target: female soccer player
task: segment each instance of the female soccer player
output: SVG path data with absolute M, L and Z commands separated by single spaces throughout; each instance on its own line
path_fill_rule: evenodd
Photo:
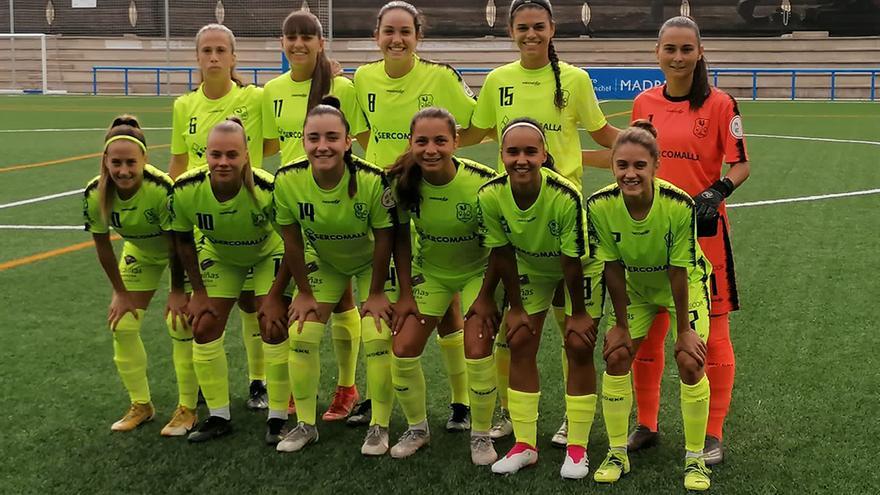
M 191 340 L 192 336 L 184 314 L 187 301 L 184 291 L 183 273 L 173 251 L 174 245 L 169 235 L 168 200 L 172 185 L 170 177 L 147 163 L 146 141 L 137 119 L 127 114 L 114 119 L 105 138 L 100 175 L 88 183 L 85 190 L 84 213 L 86 230 L 92 233 L 100 263 L 114 290 L 108 314 L 108 322 L 113 333 L 114 361 L 131 400 L 131 406 L 125 416 L 110 427 L 115 431 L 131 431 L 144 422 L 151 420 L 155 413 L 146 374 L 147 358 L 140 334 L 144 313 L 157 288 L 162 273 L 171 258 L 171 287 L 165 312 L 167 324 L 173 347 L 173 360 L 178 380 L 179 404 L 170 421 L 160 432 L 166 436 L 181 436 L 191 429 L 197 420 L 196 409 L 198 387 L 193 369 Z M 117 264 L 109 234 L 111 226 L 125 240 L 121 256 Z
M 174 103 L 169 175 L 174 179 L 187 170 L 205 165 L 207 161 L 206 150 L 208 134 L 215 125 L 231 115 L 237 116 L 244 124 L 248 139 L 248 150 L 252 167 L 261 168 L 263 155 L 262 98 L 262 89 L 252 85 L 244 85 L 236 74 L 235 37 L 231 30 L 221 24 L 208 24 L 200 29 L 195 38 L 197 59 L 202 81 L 197 89 L 176 99 Z M 267 404 L 262 346 L 256 312 L 256 305 L 253 293 L 253 282 L 249 279 L 246 288 L 239 301 L 240 316 L 242 323 L 242 335 L 248 358 L 248 370 L 250 385 L 248 407 L 255 409 L 265 409 Z
M 509 121 L 518 117 L 529 116 L 539 121 L 547 136 L 547 149 L 557 160 L 557 171 L 581 190 L 583 171 L 579 127 L 584 127 L 595 141 L 606 148 L 610 148 L 618 131 L 608 123 L 598 104 L 588 72 L 559 60 L 553 44 L 555 29 L 552 7 L 548 0 L 513 0 L 510 6 L 508 23 L 509 33 L 520 51 L 520 59 L 497 68 L 489 73 L 481 90 L 470 126 L 462 135 L 462 146 L 479 143 L 493 128 L 500 129 Z M 502 408 L 501 420 L 492 431 L 493 437 L 498 438 L 508 435 L 512 430 L 506 410 L 507 398 L 504 391 L 510 360 L 510 353 L 503 338 L 496 341 L 496 349 Z M 561 288 L 554 299 L 553 315 L 561 332 L 564 328 L 564 316 Z M 554 446 L 565 447 L 566 426 L 564 422 L 553 439 Z M 567 361 L 562 348 L 563 376 Z
M 586 449 L 596 403 L 596 381 L 592 357 L 604 294 L 601 278 L 601 264 L 587 257 L 581 194 L 574 185 L 552 170 L 553 160 L 546 148 L 544 134 L 538 122 L 528 118 L 511 120 L 501 133 L 501 154 L 507 173 L 483 186 L 478 195 L 485 246 L 491 249 L 489 263 L 481 290 L 471 311 L 477 318 L 470 318 L 466 326 L 467 354 L 473 381 L 471 385 L 475 424 L 488 425 L 494 403 L 492 368 L 491 339 L 486 337 L 485 324 L 496 310 L 490 297 L 501 278 L 510 304 L 505 318 L 508 330 L 506 336 L 511 352 L 511 366 L 508 396 L 516 443 L 506 456 L 492 465 L 492 472 L 509 475 L 537 462 L 536 433 L 540 392 L 536 357 L 545 316 L 560 280 L 566 288 L 564 342 L 568 360 L 566 408 L 570 426 L 567 454 L 560 474 L 565 478 L 582 479 L 588 472 Z M 485 365 L 483 370 L 476 369 L 478 364 Z M 489 432 L 480 432 L 486 438 Z
M 410 136 L 409 128 L 412 118 L 419 110 L 430 107 L 439 107 L 448 110 L 459 123 L 466 124 L 470 121 L 475 103 L 473 94 L 458 72 L 450 66 L 420 58 L 416 53 L 418 43 L 424 35 L 424 19 L 414 6 L 404 1 L 387 2 L 379 11 L 374 36 L 383 58 L 379 61 L 359 66 L 354 78 L 354 85 L 360 107 L 366 116 L 369 132 L 360 134 L 359 140 L 362 144 L 367 142 L 366 160 L 384 168 L 390 167 L 407 148 Z M 446 429 L 463 430 L 469 429 L 467 379 L 463 348 L 463 323 L 457 303 L 452 305 L 438 326 L 438 339 L 452 394 L 451 414 Z
M 271 226 L 273 175 L 250 165 L 245 127 L 238 118 L 232 117 L 214 126 L 208 136 L 206 151 L 209 165 L 186 172 L 175 182 L 171 200 L 172 228 L 175 232 L 178 253 L 192 285 L 192 293 L 188 306 L 194 335 L 193 358 L 196 374 L 211 414 L 188 438 L 190 442 L 202 442 L 231 432 L 229 400 L 227 359 L 223 344 L 225 327 L 230 311 L 242 292 L 247 278 L 251 272 L 258 303 L 269 290 L 275 275 L 275 267 L 281 264 L 283 243 Z M 283 388 L 285 375 L 280 377 L 282 405 L 291 393 Z M 285 407 L 280 411 L 270 411 L 270 417 L 283 419 L 287 412 Z M 201 238 L 197 249 L 194 235 L 196 230 Z
M 658 176 L 682 189 L 693 197 L 697 207 L 698 234 L 701 247 L 712 265 L 710 329 L 706 365 L 711 391 L 710 412 L 704 451 L 706 464 L 713 465 L 722 462 L 723 423 L 729 408 L 735 372 L 735 360 L 729 332 L 729 312 L 737 310 L 739 306 L 728 220 L 723 201 L 749 177 L 750 169 L 746 154 L 742 122 L 736 102 L 729 94 L 710 86 L 698 25 L 690 18 L 674 17 L 665 22 L 660 30 L 656 51 L 659 64 L 666 78 L 666 84 L 646 91 L 635 98 L 632 119 L 648 118 L 656 126 L 663 167 L 658 170 Z M 669 315 L 662 311 L 657 316 L 633 363 L 633 376 L 638 408 L 638 426 L 628 440 L 629 451 L 634 451 L 655 443 L 657 436 L 660 385 L 664 364 L 664 342 L 669 326 Z M 731 166 L 722 178 L 723 161 Z
M 660 155 L 654 127 L 646 120 L 640 120 L 619 135 L 612 150 L 612 169 L 617 182 L 591 195 L 587 203 L 588 229 L 591 255 L 604 262 L 605 279 L 614 310 L 610 329 L 606 332 L 603 353 L 606 364 L 602 387 L 603 412 L 610 445 L 609 453 L 594 475 L 596 482 L 612 483 L 631 470 L 626 445 L 627 428 L 632 402 L 630 371 L 635 353 L 658 311 L 665 308 L 675 319 L 676 335 L 675 355 L 681 380 L 681 404 L 686 446 L 684 486 L 690 490 L 707 490 L 710 484 L 709 472 L 702 455 L 708 411 L 709 385 L 704 372 L 707 338 L 709 334 L 709 277 L 711 269 L 696 239 L 696 209 L 693 201 L 686 193 L 656 176 Z
M 304 125 L 306 159 L 281 167 L 276 174 L 275 202 L 277 223 L 281 226 L 285 249 L 284 262 L 294 278 L 298 291 L 290 307 L 291 372 L 298 423 L 277 446 L 277 451 L 294 452 L 318 440 L 315 416 L 317 388 L 320 374 L 320 345 L 327 318 L 354 277 L 362 303 L 361 333 L 366 355 L 367 382 L 373 405 L 372 423 L 361 450 L 364 455 L 383 455 L 388 449 L 388 430 L 393 398 L 391 386 L 391 307 L 384 288 L 393 242 L 393 198 L 382 170 L 353 156 L 351 152 L 350 127 L 335 97 L 325 97 L 325 103 L 310 110 Z
M 458 142 L 455 118 L 446 110 L 431 106 L 420 111 L 413 117 L 409 132 L 411 136 L 409 149 L 396 161 L 392 169 L 397 177 L 395 188 L 398 198 L 400 226 L 396 232 L 395 262 L 399 278 L 400 296 L 395 308 L 393 348 L 392 375 L 396 397 L 406 416 L 410 427 L 391 450 L 391 457 L 401 458 L 410 456 L 429 441 L 430 435 L 427 423 L 425 381 L 420 360 L 429 336 L 449 307 L 457 293 L 461 294 L 461 307 L 468 308 L 480 289 L 489 251 L 481 246 L 476 211 L 476 196 L 480 187 L 498 174 L 486 166 L 453 156 Z M 410 219 L 416 231 L 416 241 L 411 240 Z M 417 250 L 412 257 L 413 244 Z
M 262 113 L 264 137 L 267 141 L 267 154 L 274 154 L 280 145 L 282 164 L 289 164 L 304 155 L 303 142 L 303 123 L 309 110 L 318 105 L 324 96 L 332 93 L 340 100 L 342 109 L 352 126 L 352 135 L 365 131 L 364 117 L 357 103 L 352 82 L 345 77 L 334 76 L 334 72 L 324 50 L 324 39 L 320 21 L 311 13 L 299 10 L 289 14 L 282 24 L 281 45 L 292 70 L 269 81 L 264 88 Z M 350 290 L 347 290 L 338 308 L 334 309 L 331 332 L 338 365 L 338 379 L 334 399 L 321 418 L 326 421 L 342 420 L 348 415 L 359 398 L 355 382 L 360 336 L 360 319 Z M 279 362 L 287 362 L 287 355 L 278 354 L 272 357 Z

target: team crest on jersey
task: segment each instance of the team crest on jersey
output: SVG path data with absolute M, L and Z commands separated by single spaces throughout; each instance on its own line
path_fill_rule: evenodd
M 354 204 L 354 212 L 356 217 L 361 220 L 366 220 L 368 217 L 368 208 L 366 203 L 359 202 Z
M 144 215 L 147 222 L 152 225 L 155 225 L 159 223 L 159 218 L 155 211 L 151 208 L 149 208 L 144 211 Z
M 386 187 L 383 192 L 381 199 L 382 206 L 388 209 L 396 207 L 396 202 L 394 198 L 393 193 L 391 189 Z
M 192 150 L 195 155 L 200 158 L 204 156 L 206 149 L 206 147 L 200 146 L 199 145 L 194 143 L 192 146 Z
M 252 222 L 255 227 L 260 227 L 265 225 L 268 221 L 266 215 L 262 212 L 251 212 Z
M 234 109 L 233 113 L 243 121 L 247 120 L 248 116 L 248 110 L 246 106 L 242 106 Z
M 432 94 L 423 94 L 419 96 L 419 109 L 422 109 L 434 106 L 434 98 Z
M 563 107 L 567 107 L 569 103 L 570 95 L 570 91 L 566 89 L 563 89 L 562 93 L 563 99 Z
M 126 255 L 124 258 L 124 261 L 126 265 L 130 265 L 137 262 L 137 260 L 134 256 L 130 255 Z
M 474 213 L 472 204 L 466 203 L 458 203 L 456 206 L 456 216 L 459 221 L 466 223 L 471 221 L 474 217 Z
M 556 220 L 551 220 L 548 224 L 548 228 L 551 234 L 555 237 L 559 237 L 561 234 L 561 228 L 559 224 Z
M 741 116 L 737 115 L 730 121 L 729 128 L 730 132 L 733 137 L 737 139 L 743 139 L 744 135 Z
M 209 258 L 202 260 L 199 267 L 204 271 L 215 265 L 215 261 Z
M 705 138 L 709 133 L 709 124 L 710 120 L 705 118 L 696 118 L 693 129 L 693 133 L 696 137 L 701 138 Z

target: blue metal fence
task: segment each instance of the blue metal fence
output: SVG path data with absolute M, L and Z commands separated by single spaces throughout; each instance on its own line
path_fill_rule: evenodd
M 797 79 L 800 76 L 813 75 L 828 75 L 830 79 L 830 100 L 836 100 L 837 78 L 841 75 L 863 75 L 870 76 L 869 99 L 874 102 L 877 97 L 877 80 L 880 73 L 880 68 L 831 69 L 817 68 L 799 68 L 795 69 L 773 68 L 711 68 L 710 72 L 714 85 L 718 85 L 719 75 L 739 75 L 752 76 L 752 101 L 758 98 L 758 76 L 763 75 L 790 75 L 791 81 L 790 100 L 796 100 Z M 641 91 L 662 82 L 662 73 L 655 67 L 592 67 L 588 69 L 593 77 L 598 99 L 632 98 Z M 103 72 L 123 72 L 124 94 L 129 95 L 129 74 L 133 72 L 140 73 L 155 73 L 156 96 L 161 94 L 161 76 L 166 73 L 187 73 L 188 89 L 193 90 L 193 74 L 198 68 L 187 67 L 141 66 L 92 66 L 92 84 L 93 94 L 98 95 L 98 73 Z M 276 67 L 240 67 L 236 70 L 241 74 L 251 74 L 253 83 L 257 85 L 260 73 L 281 74 L 283 69 Z M 492 70 L 488 68 L 462 68 L 458 70 L 463 74 L 485 75 Z M 344 69 L 345 74 L 354 74 L 354 69 Z

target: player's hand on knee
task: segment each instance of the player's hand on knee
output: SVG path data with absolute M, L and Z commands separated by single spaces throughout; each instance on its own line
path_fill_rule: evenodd
M 179 326 L 184 329 L 188 321 L 187 310 L 189 299 L 186 293 L 179 289 L 177 290 L 170 290 L 164 314 L 166 321 L 171 315 L 172 330 L 177 331 Z
M 393 312 L 392 323 L 392 335 L 396 335 L 402 330 L 407 319 L 411 316 L 419 320 L 422 325 L 426 323 L 419 313 L 419 308 L 412 295 L 407 295 L 401 294 L 399 300 L 392 305 Z
M 675 345 L 675 356 L 678 357 L 679 353 L 685 353 L 695 360 L 699 367 L 703 367 L 705 363 L 707 349 L 706 345 L 696 332 L 691 330 L 678 333 Z
M 302 333 L 303 326 L 311 314 L 315 319 L 320 320 L 320 315 L 318 303 L 312 294 L 299 291 L 291 303 L 288 310 L 288 320 L 290 325 L 297 324 L 297 334 Z
M 464 317 L 465 321 L 472 320 L 477 320 L 478 327 L 480 330 L 478 337 L 482 339 L 485 337 L 494 338 L 495 332 L 500 323 L 501 315 L 494 301 L 489 298 L 477 297 L 469 309 Z
M 386 295 L 383 293 L 370 294 L 364 303 L 361 309 L 361 319 L 369 315 L 374 318 L 377 332 L 381 333 L 381 326 L 380 321 L 384 321 L 390 328 L 392 324 L 393 311 L 390 303 Z
M 571 315 L 567 315 L 565 319 L 565 334 L 567 339 L 570 335 L 581 340 L 590 347 L 595 347 L 597 335 L 597 327 L 594 320 L 586 313 Z
M 203 290 L 196 291 L 193 291 L 187 306 L 187 313 L 190 319 L 190 324 L 193 329 L 200 328 L 200 323 L 204 317 L 210 315 L 217 319 L 218 313 L 211 303 L 207 293 Z
M 510 343 L 515 336 L 521 332 L 527 332 L 532 335 L 536 335 L 536 329 L 533 328 L 529 316 L 522 307 L 514 308 L 515 307 L 510 307 L 505 318 L 505 322 L 507 327 L 507 341 L 509 345 Z
M 139 318 L 134 300 L 128 291 L 118 292 L 114 291 L 108 311 L 108 321 L 111 331 L 115 331 L 118 324 L 125 314 L 130 313 L 137 319 Z
M 261 329 L 265 334 L 266 340 L 273 343 L 283 340 L 288 328 L 288 308 L 282 297 L 276 297 L 271 295 L 264 296 L 258 312 L 258 318 L 261 324 Z
M 628 328 L 616 325 L 606 332 L 603 347 L 603 358 L 606 362 L 612 354 L 619 349 L 626 350 L 630 358 L 634 355 L 633 348 L 633 343 Z

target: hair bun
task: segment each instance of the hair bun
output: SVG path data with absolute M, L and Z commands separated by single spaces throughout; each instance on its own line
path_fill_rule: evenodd
M 243 121 L 237 116 L 233 115 L 228 117 L 225 120 L 233 122 L 244 128 L 244 124 Z
M 637 119 L 631 123 L 631 127 L 639 128 L 644 130 L 648 132 L 656 139 L 658 134 L 655 127 L 651 121 L 646 119 Z
M 336 97 L 331 95 L 326 95 L 321 100 L 321 104 L 329 106 L 334 108 L 341 111 L 341 104 L 340 100 Z
M 136 128 L 140 129 L 139 123 L 136 117 L 128 114 L 124 114 L 119 116 L 114 119 L 110 128 L 122 125 L 127 125 Z

